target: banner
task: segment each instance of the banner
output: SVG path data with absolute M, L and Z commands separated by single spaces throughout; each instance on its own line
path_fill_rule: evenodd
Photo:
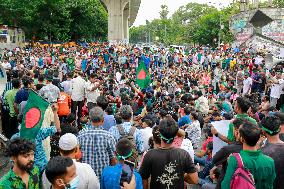
M 228 132 L 229 128 L 229 123 L 230 125 L 231 120 L 220 120 L 222 121 L 218 121 L 212 122 L 213 127 L 219 132 L 217 133 L 219 133 L 227 137 Z M 229 144 L 226 144 L 228 143 L 223 142 L 220 138 L 213 136 L 213 150 L 212 155 L 214 156 L 216 153 L 217 152 L 223 147 Z

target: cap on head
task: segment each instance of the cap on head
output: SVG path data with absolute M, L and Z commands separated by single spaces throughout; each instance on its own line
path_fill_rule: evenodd
M 60 137 L 59 142 L 59 147 L 61 150 L 68 151 L 74 149 L 79 143 L 77 138 L 74 134 L 68 133 L 64 134 L 64 135 Z

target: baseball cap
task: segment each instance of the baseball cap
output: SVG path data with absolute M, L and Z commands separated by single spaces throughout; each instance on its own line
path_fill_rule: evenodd
M 73 134 L 69 133 L 65 133 L 67 134 L 62 135 L 59 140 L 59 147 L 61 150 L 65 150 L 66 151 L 74 149 L 79 143 L 77 137 Z

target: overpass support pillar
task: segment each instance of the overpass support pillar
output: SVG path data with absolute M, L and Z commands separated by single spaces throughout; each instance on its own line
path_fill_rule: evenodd
M 124 10 L 126 6 L 130 1 L 131 0 L 102 0 L 102 1 L 105 5 L 107 7 L 108 13 L 108 39 L 110 43 L 123 43 L 128 35 L 125 36 L 125 33 L 128 33 L 129 28 L 128 27 L 129 9 L 128 10 L 128 15 L 127 15 L 127 11 L 124 11 Z M 127 18 L 127 22 L 126 24 L 125 22 L 126 16 Z M 126 25 L 127 24 L 127 27 L 126 29 Z M 124 31 L 127 30 L 127 32 Z
M 129 9 L 124 9 L 123 14 L 123 22 L 124 38 L 124 42 L 128 44 L 129 42 L 129 16 L 130 14 Z

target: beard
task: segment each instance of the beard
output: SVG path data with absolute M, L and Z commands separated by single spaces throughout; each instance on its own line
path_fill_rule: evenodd
M 19 162 L 17 162 L 17 165 L 20 169 L 25 171 L 28 172 L 32 170 L 34 166 L 34 161 L 30 161 L 29 163 L 25 164 L 25 165 Z

